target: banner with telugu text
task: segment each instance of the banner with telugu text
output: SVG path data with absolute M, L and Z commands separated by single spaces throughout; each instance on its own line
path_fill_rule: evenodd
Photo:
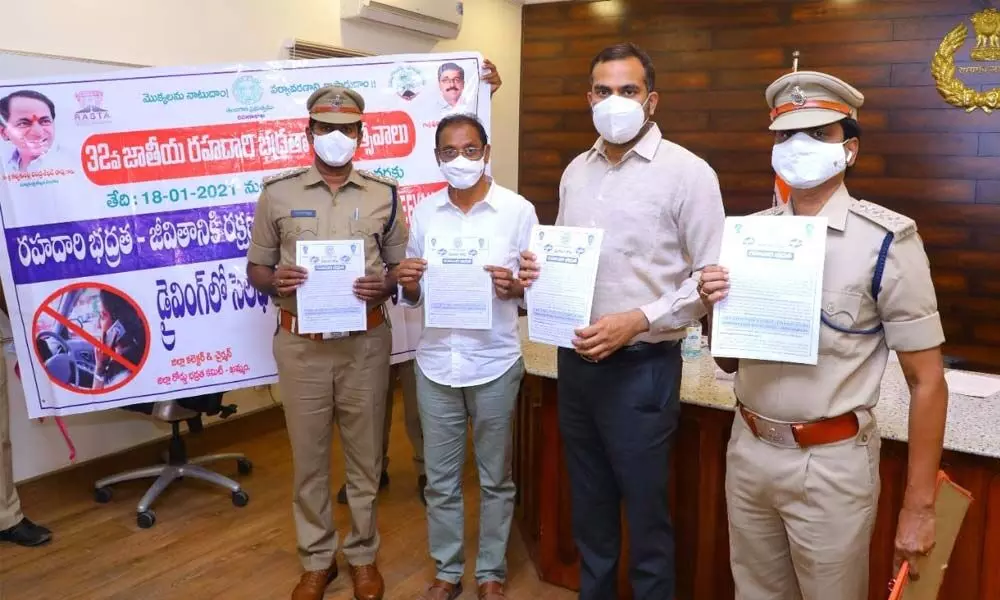
M 9 308 L 29 417 L 74 414 L 271 383 L 277 379 L 271 348 L 277 316 L 272 301 L 249 286 L 244 269 L 255 207 L 263 178 L 313 162 L 306 136 L 306 98 L 321 85 L 334 84 L 356 89 L 366 100 L 365 135 L 354 160 L 357 167 L 397 180 L 405 219 L 420 200 L 446 186 L 432 153 L 437 122 L 451 111 L 477 114 L 489 130 L 489 86 L 481 82 L 482 56 L 476 53 L 450 53 L 262 63 L 193 68 L 139 69 L 96 75 L 0 82 L 0 219 L 5 239 L 0 256 L 0 276 Z M 394 363 L 412 358 L 422 323 L 420 312 L 391 306 Z

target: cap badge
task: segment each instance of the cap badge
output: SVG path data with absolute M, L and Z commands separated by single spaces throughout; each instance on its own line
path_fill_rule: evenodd
M 331 101 L 331 104 L 334 108 L 339 109 L 343 106 L 343 102 L 344 102 L 343 98 L 341 94 L 335 94 Z
M 803 106 L 806 102 L 806 96 L 803 90 L 797 85 L 792 88 L 791 94 L 791 99 L 794 105 L 799 106 Z

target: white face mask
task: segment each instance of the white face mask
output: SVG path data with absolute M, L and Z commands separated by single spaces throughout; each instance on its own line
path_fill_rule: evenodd
M 351 138 L 339 131 L 335 131 L 328 134 L 322 135 L 315 135 L 313 144 L 315 152 L 320 159 L 326 164 L 333 167 L 340 167 L 346 165 L 353 157 L 357 148 L 357 140 Z
M 633 100 L 616 95 L 612 95 L 593 106 L 593 121 L 596 129 L 607 142 L 614 144 L 623 144 L 635 139 L 647 121 L 644 108 L 645 102 L 641 104 Z
M 772 168 L 791 187 L 797 189 L 812 189 L 845 171 L 848 162 L 852 157 L 852 153 L 844 151 L 844 143 L 828 143 L 820 141 L 803 132 L 799 132 L 783 142 L 774 146 L 772 152 Z
M 451 187 L 462 190 L 471 188 L 479 181 L 483 174 L 485 169 L 485 157 L 477 161 L 471 161 L 463 156 L 459 156 L 449 162 L 442 162 L 440 166 L 442 173 Z

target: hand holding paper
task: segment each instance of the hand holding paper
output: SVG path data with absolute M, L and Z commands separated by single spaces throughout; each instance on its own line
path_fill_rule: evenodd
M 484 268 L 490 275 L 492 279 L 496 296 L 502 300 L 508 300 L 523 297 L 523 289 L 511 270 L 507 268 L 489 265 Z
M 298 329 L 300 333 L 333 333 L 365 330 L 367 326 L 367 304 L 354 292 L 357 280 L 364 277 L 364 244 L 362 240 L 346 240 L 342 241 L 298 241 L 296 247 L 297 252 L 296 263 L 308 271 L 309 276 L 297 291 L 297 307 Z
M 574 349 L 574 340 L 578 334 L 587 340 L 585 351 L 595 354 L 602 354 L 605 348 L 612 346 L 622 328 L 619 320 L 602 324 L 597 329 L 579 331 L 590 326 L 592 304 L 603 236 L 603 230 L 586 228 L 545 226 L 535 225 L 532 230 L 529 250 L 522 253 L 519 278 L 527 289 L 529 337 L 532 341 Z
M 427 234 L 424 247 L 427 269 L 423 276 L 424 286 L 425 327 L 464 329 L 488 329 L 492 328 L 493 283 L 485 262 L 490 253 L 490 239 L 479 236 L 442 236 Z
M 716 357 L 774 361 L 815 365 L 818 361 L 818 353 L 823 274 L 825 259 L 827 221 L 825 217 L 727 217 L 719 261 L 728 269 L 728 289 L 719 283 L 718 271 L 710 272 L 711 292 L 706 298 L 705 282 L 701 288 L 703 302 L 714 303 L 712 325 L 712 354 Z

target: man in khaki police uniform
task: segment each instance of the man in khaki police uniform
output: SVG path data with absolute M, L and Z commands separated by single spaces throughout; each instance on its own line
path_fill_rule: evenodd
M 790 202 L 758 214 L 820 216 L 828 219 L 818 358 L 816 366 L 751 360 L 716 359 L 725 371 L 738 371 L 735 389 L 739 404 L 727 455 L 726 489 L 730 528 L 731 563 L 739 600 L 862 600 L 868 597 L 869 546 L 878 503 L 880 436 L 871 409 L 875 406 L 890 350 L 895 350 L 911 393 L 908 479 L 896 537 L 896 563 L 928 553 L 933 544 L 935 482 L 941 454 L 947 402 L 940 347 L 944 339 L 927 257 L 913 220 L 879 206 L 851 197 L 844 183 L 845 171 L 856 159 L 861 141 L 857 113 L 864 99 L 861 93 L 839 79 L 817 72 L 795 72 L 779 78 L 765 92 L 776 137 L 772 160 L 776 173 L 792 187 Z M 702 272 L 700 293 L 708 307 L 725 297 L 730 284 L 724 267 L 712 266 Z
M 19 385 L 13 366 L 17 362 L 13 350 L 13 336 L 4 294 L 0 287 L 0 343 L 0 358 L 3 362 L 0 366 L 0 542 L 8 542 L 23 546 L 39 546 L 48 543 L 51 539 L 52 535 L 50 530 L 31 521 L 22 514 L 19 497 L 14 482 L 11 441 L 10 436 L 9 401 L 8 386 Z M 10 356 L 10 363 L 8 368 L 8 352 Z
M 376 524 L 376 494 L 382 469 L 382 435 L 391 341 L 383 304 L 396 285 L 392 270 L 404 257 L 408 237 L 394 182 L 354 169 L 351 161 L 362 136 L 363 98 L 355 91 L 333 86 L 316 90 L 307 101 L 310 119 L 306 134 L 316 154 L 313 166 L 274 176 L 266 182 L 257 206 L 248 260 L 248 274 L 254 287 L 273 295 L 279 310 L 279 323 L 274 340 L 274 351 L 294 463 L 294 512 L 300 557 L 306 571 L 292 594 L 293 600 L 319 599 L 337 574 L 335 555 L 339 540 L 333 521 L 329 475 L 332 422 L 337 421 L 345 453 L 347 490 L 353 526 L 343 545 L 358 600 L 382 599 L 385 585 L 375 563 L 379 540 Z M 306 281 L 307 271 L 294 265 L 297 240 L 331 240 L 363 238 L 367 274 L 355 282 L 354 293 L 368 303 L 367 332 L 298 334 L 295 291 Z

